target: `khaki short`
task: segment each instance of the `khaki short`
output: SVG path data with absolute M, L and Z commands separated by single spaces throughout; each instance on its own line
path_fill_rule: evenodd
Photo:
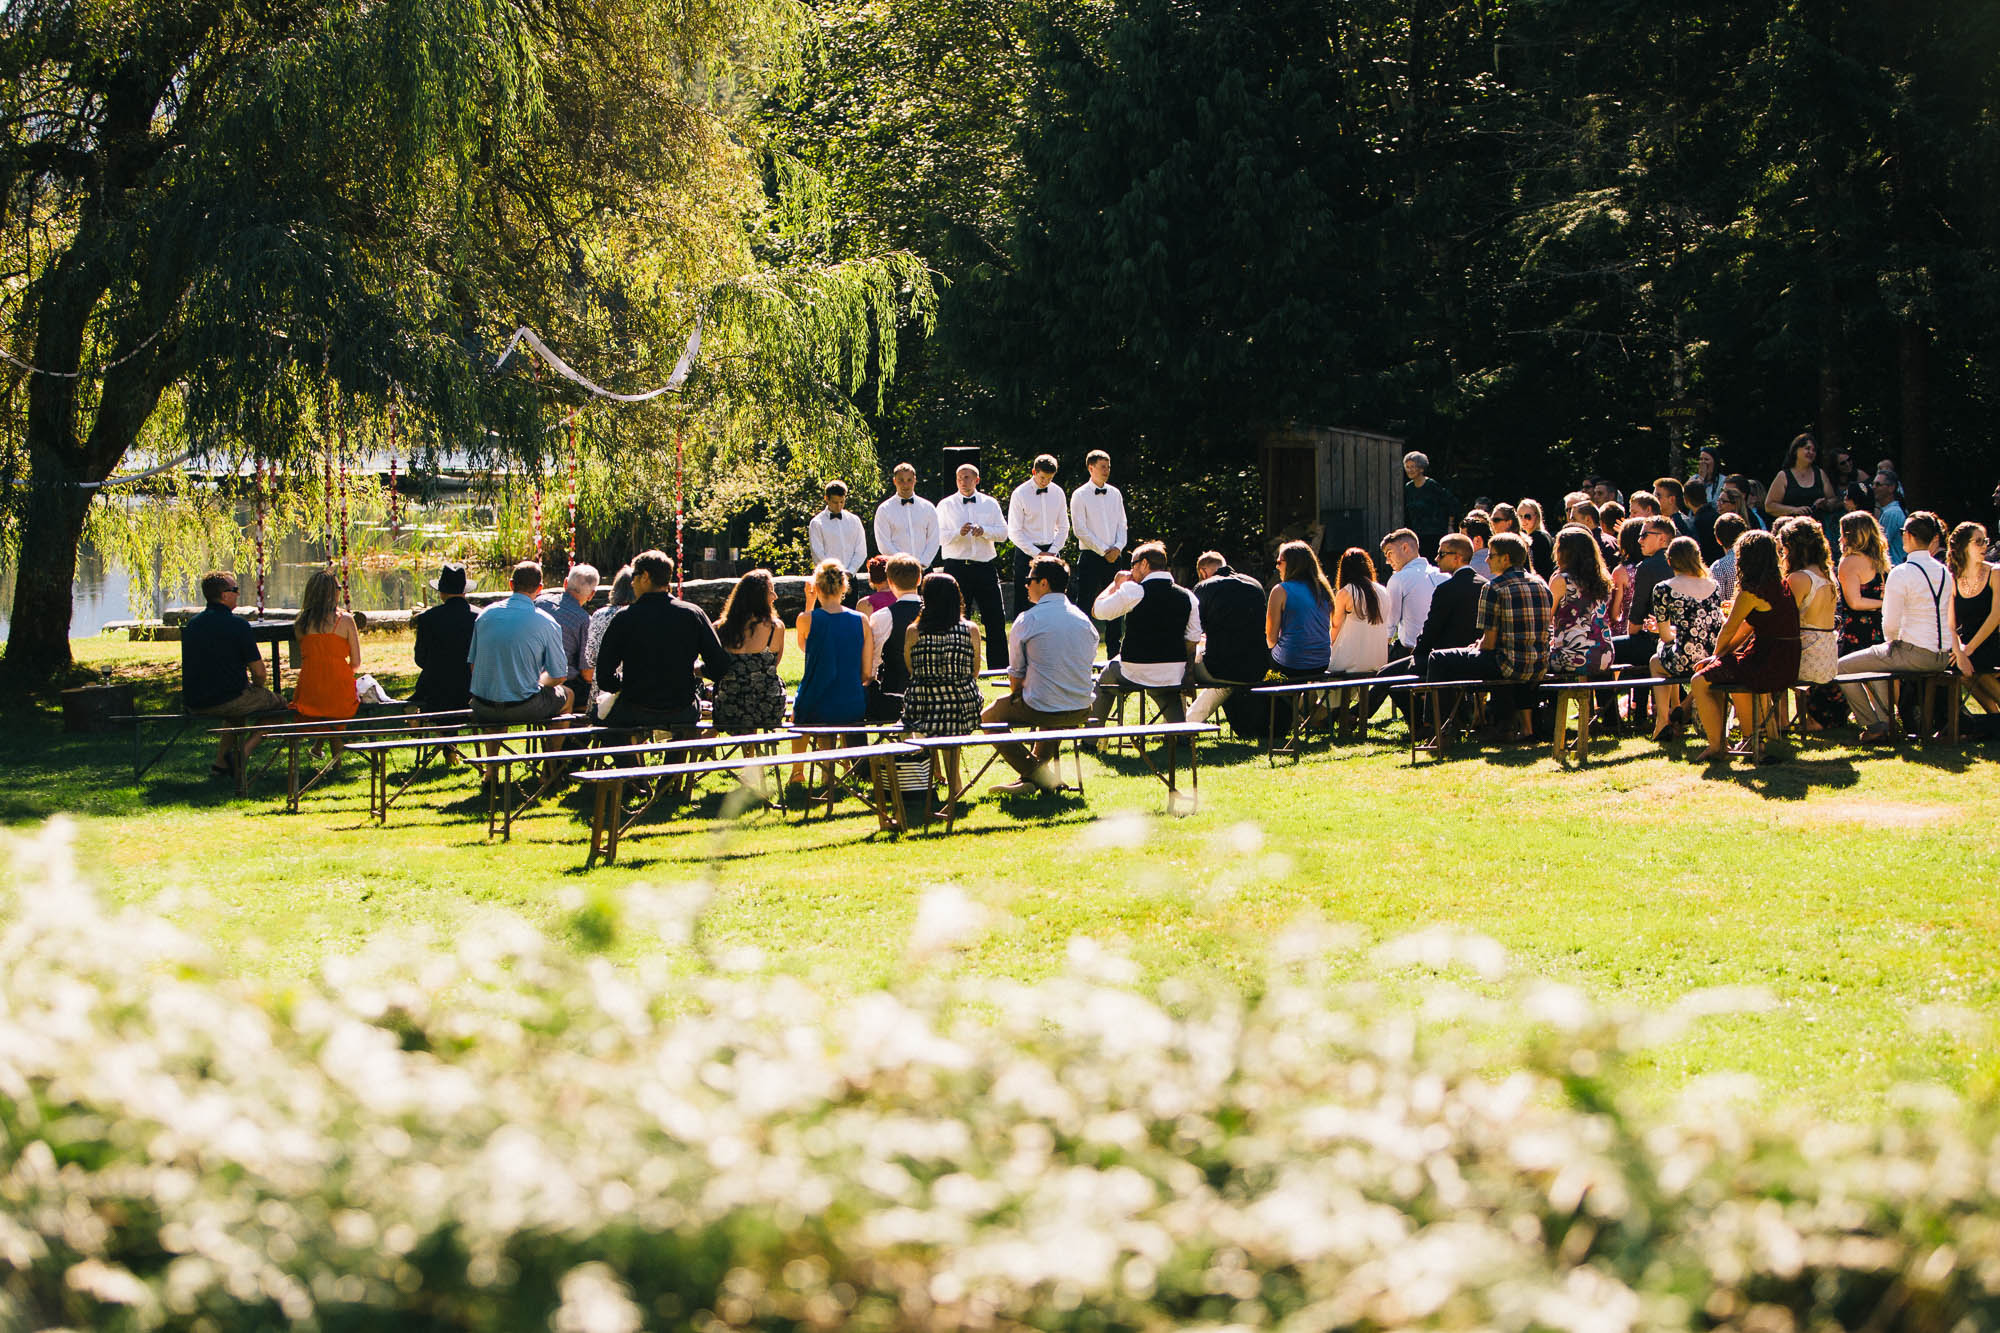
M 239 720 L 261 712 L 286 710 L 288 706 L 284 700 L 265 686 L 251 685 L 239 696 L 219 704 L 189 710 L 193 715 L 231 720 Z

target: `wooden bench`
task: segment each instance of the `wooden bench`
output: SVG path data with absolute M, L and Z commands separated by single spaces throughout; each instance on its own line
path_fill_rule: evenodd
M 408 791 L 419 775 L 446 750 L 488 744 L 498 747 L 526 743 L 531 746 L 548 739 L 575 741 L 599 734 L 600 729 L 583 724 L 566 728 L 548 727 L 547 722 L 513 724 L 468 722 L 450 730 L 394 739 L 362 741 L 344 748 L 367 759 L 370 766 L 369 807 L 376 823 L 385 824 L 390 805 Z M 415 759 L 410 770 L 392 792 L 388 765 L 392 755 L 410 751 Z M 565 714 L 546 721 L 551 722 L 570 720 L 583 723 L 584 714 Z M 482 726 L 508 729 L 468 732 L 463 728 Z
M 1344 688 L 1376 688 L 1418 684 L 1420 679 L 1414 675 L 1400 674 L 1347 679 L 1331 678 L 1308 681 L 1288 681 L 1251 687 L 1249 693 L 1267 699 L 1269 718 L 1267 726 L 1266 756 L 1273 767 L 1279 755 L 1288 755 L 1296 762 L 1303 750 L 1311 725 L 1310 713 L 1304 707 L 1294 707 L 1285 746 L 1278 746 L 1276 699 Z M 1370 712 L 1363 703 L 1351 723 L 1342 718 L 1338 726 L 1361 740 L 1366 741 Z
M 470 723 L 468 711 L 361 716 L 335 724 L 311 723 L 265 732 L 265 739 L 280 743 L 286 751 L 287 812 L 297 813 L 302 796 L 334 773 L 348 746 L 344 743 L 355 737 L 371 740 L 458 732 Z M 328 749 L 324 762 L 301 780 L 300 751 L 324 744 Z
M 1668 685 L 1688 685 L 1688 677 L 1631 676 L 1622 674 L 1635 668 L 1621 664 L 1608 668 L 1611 674 L 1546 680 L 1541 687 L 1543 692 L 1553 695 L 1557 704 L 1552 740 L 1552 757 L 1559 762 L 1568 746 L 1567 712 L 1573 702 L 1577 708 L 1577 724 L 1574 750 L 1579 767 L 1589 761 L 1590 729 L 1600 695 Z
M 1541 677 L 1527 680 L 1506 680 L 1438 681 L 1392 687 L 1392 693 L 1406 694 L 1410 701 L 1410 762 L 1414 765 L 1420 752 L 1439 756 L 1450 746 L 1460 710 L 1467 696 L 1474 697 L 1482 703 L 1496 691 L 1504 689 L 1513 692 L 1531 691 L 1542 685 Z M 1427 740 L 1419 723 L 1425 701 L 1430 704 L 1435 725 Z M 1452 693 L 1449 713 L 1445 711 L 1443 695 Z
M 1888 682 L 1897 687 L 1891 691 L 1891 714 L 1896 713 L 1897 697 L 1901 688 L 1907 685 L 1922 685 L 1923 693 L 1919 705 L 1924 719 L 1932 718 L 1939 691 L 1946 693 L 1946 715 L 1945 738 L 1949 744 L 1961 744 L 1960 722 L 1964 701 L 1965 678 L 1954 668 L 1940 671 L 1899 672 L 1885 671 L 1837 675 L 1832 683 L 1836 685 Z
M 497 824 L 504 842 L 510 839 L 513 818 L 542 800 L 575 768 L 590 769 L 602 762 L 708 751 L 741 750 L 751 746 L 784 743 L 797 738 L 789 731 L 737 735 L 686 737 L 593 747 L 463 756 L 465 762 L 476 770 L 493 776 L 483 784 L 487 793 L 487 836 L 491 840 Z M 514 764 L 540 764 L 543 772 L 534 790 L 522 797 L 512 777 Z
M 1085 744 L 1134 739 L 1142 742 L 1138 752 L 1154 776 L 1166 784 L 1169 814 L 1191 814 L 1198 806 L 1198 737 L 1218 735 L 1221 728 L 1215 723 L 1163 722 L 1140 726 L 1107 726 L 1006 731 L 995 724 L 976 734 L 911 738 L 910 743 L 927 753 L 940 754 L 983 746 L 995 749 L 971 776 L 947 784 L 944 801 L 931 814 L 943 813 L 946 833 L 953 831 L 960 801 L 998 760 L 998 746 L 1011 743 L 1031 745 L 1055 741 L 1059 752 L 1052 761 L 1060 768 L 1060 746 L 1071 742 L 1077 780 L 1073 789 L 1083 793 L 1082 754 Z M 1181 738 L 1187 739 L 1190 764 L 1190 788 L 1184 795 L 1178 788 L 1178 748 Z M 1167 766 L 1163 772 L 1142 743 L 1148 739 L 1163 739 Z M 1068 786 L 1059 781 L 1056 790 Z
M 573 774 L 574 781 L 593 790 L 591 849 L 585 865 L 614 861 L 621 834 L 652 804 L 650 800 L 629 815 L 623 808 L 625 787 L 628 782 L 699 777 L 704 774 L 780 767 L 795 761 L 791 753 L 740 755 L 732 758 L 589 770 Z M 885 831 L 900 832 L 907 827 L 900 791 L 892 781 L 884 782 L 884 773 L 890 760 L 922 753 L 915 745 L 901 741 L 840 748 L 819 752 L 814 762 L 867 763 L 872 773 L 878 826 Z
M 404 720 L 421 716 L 415 705 L 398 702 L 390 704 L 361 705 L 353 717 L 345 719 L 311 719 L 299 717 L 294 710 L 270 715 L 273 720 L 253 721 L 214 728 L 211 735 L 227 738 L 234 761 L 237 796 L 248 796 L 253 775 L 248 761 L 250 751 L 264 740 L 314 732 L 337 734 L 349 728 L 389 719 Z M 288 747 L 295 763 L 296 747 Z M 265 767 L 273 761 L 267 757 Z

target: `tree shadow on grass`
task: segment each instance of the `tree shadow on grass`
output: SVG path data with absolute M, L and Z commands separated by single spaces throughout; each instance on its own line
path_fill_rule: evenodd
M 1842 757 L 1807 757 L 1794 753 L 1755 767 L 1738 758 L 1726 765 L 1719 762 L 1704 767 L 1703 776 L 1713 780 L 1728 781 L 1768 800 L 1803 801 L 1816 791 L 1843 790 L 1856 786 L 1862 774 L 1850 758 Z

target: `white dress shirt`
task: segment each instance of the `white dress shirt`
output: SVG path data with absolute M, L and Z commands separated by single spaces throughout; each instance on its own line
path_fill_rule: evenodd
M 1146 580 L 1133 579 L 1114 584 L 1099 595 L 1092 608 L 1092 615 L 1100 621 L 1123 617 L 1139 604 L 1144 595 L 1143 583 L 1158 580 L 1172 581 L 1171 572 L 1161 571 L 1147 575 Z M 1182 684 L 1186 673 L 1185 661 L 1161 663 L 1130 663 L 1121 658 L 1119 670 L 1124 679 L 1131 684 L 1157 688 L 1168 688 Z M 1191 594 L 1188 599 L 1189 613 L 1183 636 L 1186 643 L 1199 643 L 1203 637 L 1198 602 Z
M 997 500 L 983 492 L 976 491 L 970 498 L 955 492 L 938 503 L 937 509 L 943 557 L 949 559 L 989 562 L 995 558 L 995 543 L 1007 533 L 1006 519 Z M 960 534 L 961 527 L 968 522 L 983 530 L 983 535 Z
M 1122 493 L 1114 486 L 1107 485 L 1100 490 L 1094 483 L 1086 483 L 1075 491 L 1071 498 L 1071 515 L 1080 548 L 1102 556 L 1112 549 L 1123 551 L 1127 548 L 1128 528 Z
M 1936 652 L 1946 652 L 1939 628 L 1950 634 L 1953 587 L 1952 574 L 1927 551 L 1910 552 L 1903 564 L 1892 567 L 1885 582 L 1882 610 L 1885 639 Z
M 1053 554 L 1060 554 L 1068 542 L 1070 522 L 1066 498 L 1062 490 L 1052 484 L 1044 487 L 1031 479 L 1015 488 L 1010 498 L 1008 514 L 1008 536 L 1017 549 L 1031 557 L 1045 550 Z
M 873 650 L 868 666 L 869 679 L 879 679 L 882 657 L 893 631 L 892 603 L 870 613 L 869 620 L 873 636 Z M 918 592 L 898 594 L 897 602 L 920 602 L 921 598 Z
M 839 561 L 843 569 L 853 572 L 864 569 L 867 563 L 866 531 L 858 516 L 845 510 L 837 516 L 824 508 L 809 521 L 809 543 L 814 564 L 830 559 Z
M 1415 645 L 1428 618 L 1435 587 L 1447 577 L 1425 558 L 1417 555 L 1390 576 L 1386 584 L 1388 599 L 1386 619 L 1392 628 L 1392 636 L 1407 650 Z
M 873 520 L 878 551 L 885 556 L 906 552 L 927 569 L 936 558 L 940 547 L 938 514 L 934 504 L 920 496 L 912 496 L 907 503 L 900 496 L 892 495 L 878 506 Z

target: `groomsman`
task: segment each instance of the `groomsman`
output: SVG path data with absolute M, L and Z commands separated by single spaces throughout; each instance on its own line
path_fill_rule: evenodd
M 1110 484 L 1111 458 L 1104 450 L 1092 450 L 1085 459 L 1090 481 L 1073 492 L 1069 505 L 1079 546 L 1074 603 L 1081 608 L 1092 608 L 1098 595 L 1112 584 L 1118 571 L 1127 566 L 1126 552 L 1128 536 L 1127 519 L 1122 493 Z M 1123 619 L 1097 620 L 1108 658 L 1118 656 L 1123 638 Z
M 1008 513 L 1008 535 L 1015 548 L 1013 563 L 1013 584 L 1015 615 L 1025 610 L 1028 604 L 1026 585 L 1031 562 L 1040 555 L 1062 555 L 1070 533 L 1069 507 L 1063 492 L 1052 485 L 1057 471 L 1057 460 L 1044 452 L 1033 461 L 1030 479 L 1011 492 Z
M 849 576 L 848 604 L 852 605 L 867 582 L 865 572 L 868 557 L 866 531 L 859 517 L 845 510 L 847 488 L 844 482 L 835 480 L 827 483 L 824 492 L 825 508 L 809 521 L 809 545 L 814 566 L 829 558 L 838 561 Z
M 891 472 L 895 493 L 879 505 L 874 515 L 874 528 L 878 552 L 884 556 L 905 553 L 915 557 L 922 568 L 928 569 L 936 560 L 940 547 L 940 530 L 936 506 L 914 493 L 918 474 L 912 464 L 903 461 Z
M 989 669 L 1008 666 L 1007 636 L 998 576 L 996 542 L 1006 536 L 1006 519 L 997 500 L 977 489 L 980 476 L 977 466 L 967 463 L 956 469 L 957 492 L 937 505 L 944 570 L 958 581 L 969 611 L 976 607 L 982 623 Z

